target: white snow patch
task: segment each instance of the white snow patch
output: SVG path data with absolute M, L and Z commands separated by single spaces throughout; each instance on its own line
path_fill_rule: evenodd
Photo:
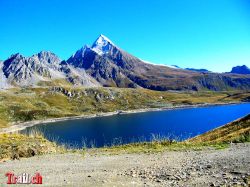
M 106 53 L 110 52 L 110 51 L 115 45 L 112 41 L 105 36 L 101 34 L 92 46 L 92 50 L 96 52 L 97 54 L 102 55 Z
M 140 59 L 142 62 L 153 65 L 159 66 L 163 66 L 176 69 L 182 69 L 171 65 L 161 64 L 154 63 Z
M 109 44 L 115 45 L 111 40 L 102 34 L 101 34 L 99 38 L 97 39 L 100 40 L 105 41 L 111 43 Z

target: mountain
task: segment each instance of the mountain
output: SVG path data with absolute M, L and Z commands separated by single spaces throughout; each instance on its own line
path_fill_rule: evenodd
M 240 89 L 250 89 L 250 77 L 246 76 L 225 74 L 208 73 L 192 71 L 177 68 L 173 68 L 161 65 L 155 65 L 147 63 L 121 49 L 103 35 L 100 35 L 91 47 L 86 46 L 75 54 L 81 53 L 80 57 L 76 55 L 74 55 L 66 61 L 76 68 L 82 68 L 104 86 L 127 87 L 141 87 L 156 90 L 200 90 L 204 89 L 215 90 Z
M 74 68 L 67 64 L 61 62 L 61 61 L 55 54 L 50 52 L 43 51 L 39 53 L 30 57 L 25 57 L 20 54 L 13 55 L 2 63 L 1 68 L 2 76 L 5 83 L 5 87 L 16 86 L 22 86 L 20 87 L 29 86 L 37 86 L 40 84 L 53 82 L 53 80 L 65 80 L 66 82 L 73 83 L 86 86 L 95 86 L 100 84 L 95 80 L 86 74 L 84 70 L 78 70 Z
M 231 73 L 242 74 L 250 74 L 250 69 L 245 65 L 241 65 L 243 66 L 237 66 L 232 68 Z
M 124 60 L 124 58 L 127 58 L 125 52 L 121 50 L 116 46 L 108 39 L 102 35 L 93 43 L 92 47 L 85 46 L 78 51 L 67 60 L 67 63 L 75 67 L 76 68 L 85 69 L 86 72 L 93 77 L 104 86 L 123 87 L 137 87 L 139 86 L 135 83 L 125 74 L 127 70 L 133 69 L 136 63 L 134 57 L 127 56 L 131 59 Z
M 217 73 L 203 72 L 178 68 L 170 66 L 160 65 L 154 65 L 146 62 L 134 56 L 123 50 L 116 45 L 109 39 L 103 35 L 100 35 L 91 46 L 85 46 L 77 51 L 67 60 L 62 61 L 53 53 L 44 51 L 30 57 L 24 57 L 19 54 L 13 55 L 8 59 L 1 63 L 0 70 L 0 74 L 2 87 L 19 86 L 43 86 L 69 84 L 76 86 L 85 86 L 90 87 L 94 86 L 115 87 L 146 88 L 154 90 L 212 90 L 216 91 L 223 90 L 239 89 L 246 90 L 250 90 L 250 75 L 244 75 L 225 73 L 221 74 Z

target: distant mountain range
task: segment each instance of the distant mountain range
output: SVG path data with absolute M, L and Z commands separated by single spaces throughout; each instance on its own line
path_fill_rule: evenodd
M 95 87 L 99 86 L 110 87 L 116 87 L 145 88 L 155 90 L 212 90 L 216 91 L 237 89 L 246 90 L 250 90 L 250 75 L 235 74 L 227 73 L 213 73 L 203 69 L 199 70 L 193 69 L 183 69 L 171 66 L 155 65 L 147 63 L 140 59 L 131 55 L 114 44 L 113 42 L 103 35 L 100 35 L 91 47 L 85 46 L 78 50 L 67 60 L 60 60 L 54 53 L 43 51 L 30 57 L 25 57 L 20 54 L 16 54 L 4 61 L 0 63 L 0 88 L 20 87 L 55 86 L 71 85 L 76 86 Z

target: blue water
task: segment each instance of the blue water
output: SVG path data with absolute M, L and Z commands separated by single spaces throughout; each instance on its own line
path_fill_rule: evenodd
M 184 139 L 195 136 L 227 123 L 250 113 L 250 104 L 237 104 L 233 105 L 214 106 L 198 108 L 192 108 L 171 110 L 130 114 L 118 115 L 88 119 L 82 119 L 59 122 L 54 123 L 37 125 L 23 130 L 22 133 L 27 133 L 34 128 L 42 131 L 47 138 L 55 141 L 60 144 L 66 144 L 69 146 L 78 147 L 82 147 L 84 144 L 88 146 L 93 145 L 97 147 L 107 146 L 113 144 L 117 144 L 148 140 L 152 140 L 152 134 L 163 137 L 176 138 L 183 140 Z

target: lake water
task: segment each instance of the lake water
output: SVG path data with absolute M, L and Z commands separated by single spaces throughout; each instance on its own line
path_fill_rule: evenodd
M 23 133 L 28 133 L 34 128 L 43 132 L 46 138 L 53 140 L 60 144 L 66 144 L 69 146 L 78 147 L 82 147 L 83 145 L 101 147 L 106 145 L 126 143 L 140 141 L 151 140 L 153 136 L 152 134 L 162 137 L 177 138 L 182 140 L 205 132 L 239 118 L 244 116 L 250 113 L 250 104 L 236 104 L 234 105 L 212 106 L 208 107 L 179 109 L 141 113 L 127 114 L 85 119 L 72 120 L 47 124 L 43 124 L 34 126 L 21 131 Z

